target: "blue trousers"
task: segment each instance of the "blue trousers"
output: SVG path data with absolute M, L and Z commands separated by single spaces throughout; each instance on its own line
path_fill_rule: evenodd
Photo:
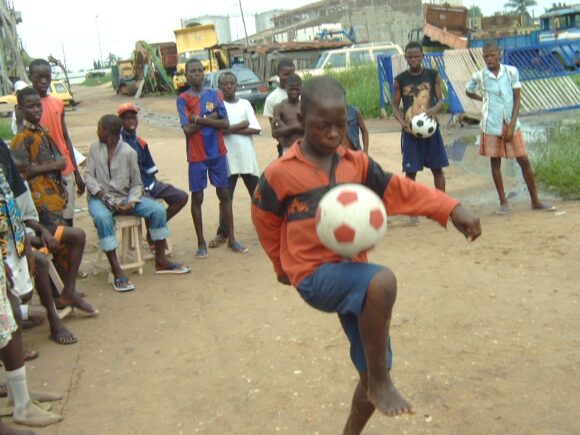
M 113 215 L 111 212 L 97 196 L 88 195 L 88 210 L 92 218 L 98 234 L 100 247 L 105 252 L 114 251 L 118 246 L 118 242 L 116 238 Z M 142 217 L 148 219 L 150 224 L 150 232 L 152 240 L 165 240 L 169 235 L 167 224 L 167 217 L 165 208 L 158 202 L 150 198 L 143 196 L 140 202 L 136 203 L 132 215 Z

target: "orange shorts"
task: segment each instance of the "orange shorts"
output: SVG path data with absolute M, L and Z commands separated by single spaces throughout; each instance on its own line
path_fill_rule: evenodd
M 483 156 L 498 158 L 515 158 L 527 156 L 527 153 L 522 133 L 520 129 L 516 130 L 510 142 L 506 142 L 505 138 L 507 134 L 508 125 L 503 123 L 502 133 L 500 137 L 482 133 L 479 154 Z

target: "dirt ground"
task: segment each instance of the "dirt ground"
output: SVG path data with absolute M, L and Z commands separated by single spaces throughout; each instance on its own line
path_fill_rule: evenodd
M 38 434 L 337 434 L 342 430 L 357 377 L 349 359 L 347 343 L 336 317 L 309 308 L 291 288 L 279 285 L 251 224 L 248 198 L 242 184 L 237 191 L 234 206 L 238 239 L 251 249 L 243 256 L 222 248 L 211 250 L 209 259 L 194 260 L 196 241 L 188 208 L 170 223 L 175 258 L 192 266 L 193 273 L 184 277 L 154 276 L 150 260 L 142 276 L 132 275 L 138 290 L 123 295 L 113 291 L 104 272 L 77 283 L 101 313 L 97 319 L 68 318 L 65 323 L 79 338 L 78 345 L 60 346 L 48 340 L 47 325 L 25 332 L 26 345 L 41 352 L 40 358 L 27 364 L 30 388 L 61 392 L 66 397 L 54 407 L 66 417 L 61 424 L 38 430 Z M 365 434 L 580 434 L 578 421 L 580 344 L 579 287 L 578 283 L 580 204 L 551 198 L 559 213 L 531 212 L 525 191 L 513 198 L 511 216 L 495 216 L 497 206 L 492 182 L 487 170 L 477 172 L 455 163 L 446 171 L 448 192 L 481 215 L 483 237 L 470 245 L 452 227 L 448 231 L 425 219 L 416 227 L 408 227 L 406 217 L 392 217 L 386 238 L 372 254 L 370 260 L 390 266 L 398 277 L 399 291 L 391 329 L 396 362 L 392 373 L 397 386 L 418 408 L 417 416 L 392 418 L 374 415 Z M 160 178 L 187 189 L 184 140 L 178 126 L 174 97 L 137 99 L 142 110 L 139 134 L 148 140 L 160 171 Z M 96 120 L 128 99 L 116 96 L 109 86 L 73 89 L 81 104 L 65 117 L 74 143 L 84 153 L 96 138 Z M 399 135 L 393 121 L 371 120 L 371 154 L 387 171 L 400 172 Z M 82 268 L 91 272 L 96 258 L 96 233 L 81 197 L 76 223 L 86 231 L 89 240 Z M 216 230 L 218 203 L 213 191 L 208 189 L 204 206 L 205 232 L 208 241 Z M 263 168 L 276 154 L 267 127 L 255 143 Z M 517 193 L 521 182 L 509 176 L 505 186 Z M 420 173 L 418 180 L 432 185 L 430 173 Z

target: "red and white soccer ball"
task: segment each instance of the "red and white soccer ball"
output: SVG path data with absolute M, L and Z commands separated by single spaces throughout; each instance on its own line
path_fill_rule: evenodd
M 316 215 L 316 228 L 317 234 L 323 245 L 337 254 L 347 258 L 355 256 L 371 249 L 382 239 L 386 232 L 387 226 L 387 215 L 383 202 L 375 192 L 360 184 L 341 184 L 328 191 L 323 197 L 319 203 Z

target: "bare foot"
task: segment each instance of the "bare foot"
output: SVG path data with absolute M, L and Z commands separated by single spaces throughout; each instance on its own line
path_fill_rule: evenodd
M 43 410 L 39 408 L 30 401 L 29 401 L 25 408 L 14 410 L 13 421 L 18 424 L 36 427 L 41 427 L 50 425 L 59 422 L 64 418 L 61 415 Z
M 83 299 L 79 294 L 75 292 L 71 299 L 65 295 L 61 295 L 59 299 L 54 301 L 66 306 L 70 306 L 77 309 L 90 316 L 96 316 L 99 312 Z
M 405 400 L 395 387 L 391 379 L 389 374 L 387 374 L 386 379 L 374 381 L 369 378 L 367 395 L 369 400 L 379 411 L 388 416 L 395 416 L 405 414 L 415 414 L 416 410 L 409 402 Z

